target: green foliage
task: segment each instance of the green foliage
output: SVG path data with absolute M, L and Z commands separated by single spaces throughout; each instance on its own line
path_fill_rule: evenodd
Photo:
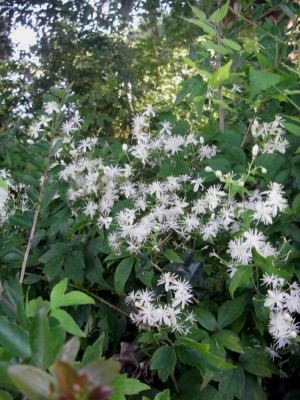
M 297 325 L 299 265 L 300 160 L 299 153 L 299 63 L 296 24 L 299 6 L 292 2 L 252 3 L 242 2 L 239 16 L 229 2 L 152 2 L 105 2 L 108 11 L 97 9 L 86 2 L 60 1 L 48 7 L 28 1 L 25 8 L 18 0 L 9 0 L 1 12 L 9 22 L 16 17 L 25 25 L 35 14 L 40 43 L 30 53 L 39 57 L 40 73 L 14 81 L 11 76 L 33 65 L 25 58 L 23 66 L 4 59 L 0 61 L 1 89 L 3 96 L 0 112 L 0 399 L 12 399 L 22 395 L 30 399 L 63 398 L 114 400 L 137 398 L 160 400 L 200 399 L 243 400 L 272 398 L 283 383 L 279 375 L 287 375 L 285 400 L 298 395 L 292 386 L 299 378 L 299 330 Z M 277 337 L 275 315 L 279 316 L 290 336 Z M 131 24 L 134 9 L 143 21 L 135 31 Z M 9 40 L 0 45 L 8 57 Z M 31 109 L 36 116 L 30 121 L 27 114 Z M 287 31 L 287 16 L 294 27 Z M 68 334 L 77 336 L 65 343 Z M 30 252 L 24 258 L 27 242 Z M 50 105 L 58 109 L 48 113 Z

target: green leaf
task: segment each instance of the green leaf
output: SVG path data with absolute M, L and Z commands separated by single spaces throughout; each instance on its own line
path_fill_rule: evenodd
M 267 400 L 266 394 L 263 388 L 256 377 L 247 373 L 245 375 L 245 385 L 244 390 L 242 394 L 241 400 Z
M 165 389 L 163 392 L 159 393 L 155 396 L 154 400 L 170 400 L 170 391 L 169 389 Z
M 264 295 L 262 294 L 257 294 L 253 296 L 253 302 L 255 313 L 259 320 L 263 321 L 267 321 L 269 317 L 269 309 L 263 305 L 266 299 Z
M 65 257 L 64 264 L 64 269 L 69 279 L 73 281 L 76 285 L 82 285 L 84 278 L 84 273 L 85 265 L 84 256 L 81 250 L 76 250 L 69 254 Z
M 167 249 L 163 254 L 169 261 L 174 262 L 179 264 L 183 264 L 184 262 L 176 252 L 171 249 Z
M 215 318 L 212 313 L 207 310 L 203 308 L 196 308 L 194 311 L 196 319 L 204 328 L 210 331 L 215 331 L 218 327 L 217 322 Z
M 244 351 L 240 341 L 239 337 L 235 332 L 227 330 L 222 330 L 217 333 L 213 335 L 213 337 L 216 341 L 219 344 L 227 349 L 237 353 L 243 353 Z
M 241 316 L 244 310 L 245 305 L 245 301 L 244 297 L 239 297 L 231 301 L 227 301 L 219 308 L 218 313 L 218 324 L 221 329 L 229 325 Z
M 190 168 L 188 163 L 187 162 L 183 160 L 183 156 L 179 155 L 176 155 L 171 158 L 169 158 L 160 166 L 160 170 L 159 171 L 158 176 L 164 179 L 168 177 L 169 176 L 179 176 L 182 174 L 187 174 L 190 172 Z
M 56 276 L 58 275 L 64 262 L 64 257 L 68 250 L 68 245 L 64 243 L 58 243 L 51 245 L 51 248 L 41 257 L 39 259 L 40 262 L 46 264 L 46 265 L 43 270 L 43 271 L 47 277 L 50 281 Z
M 30 342 L 32 353 L 32 362 L 34 365 L 43 369 L 47 369 L 52 362 L 53 361 L 51 347 L 52 340 L 52 336 L 47 315 L 47 307 L 43 306 L 37 312 L 32 322 L 30 330 Z
M 297 194 L 295 198 L 293 200 L 292 204 L 292 208 L 295 213 L 296 214 L 300 214 L 300 193 L 298 194 Z
M 226 46 L 235 51 L 239 51 L 241 50 L 241 46 L 235 41 L 225 38 L 221 38 L 221 42 Z
M 27 359 L 31 356 L 31 352 L 28 332 L 26 331 L 18 325 L 9 321 L 6 317 L 0 315 L 0 344 L 8 351 L 13 355 Z
M 64 295 L 60 299 L 56 299 L 56 301 L 53 305 L 53 308 L 57 308 L 74 305 L 78 305 L 95 304 L 95 300 L 91 297 L 84 293 L 79 291 L 72 291 Z
M 280 80 L 280 76 L 276 74 L 273 73 L 256 70 L 251 67 L 250 68 L 249 76 L 250 80 L 250 99 L 251 99 L 256 96 L 256 95 L 262 91 L 267 89 L 277 84 Z
M 66 332 L 70 333 L 76 336 L 82 337 L 86 337 L 86 335 L 79 327 L 74 320 L 68 313 L 63 310 L 59 309 L 56 309 L 52 310 L 50 315 L 55 318 L 59 321 L 61 326 L 66 330 Z
M 114 284 L 116 292 L 119 296 L 121 294 L 130 275 L 135 259 L 131 257 L 122 260 L 119 264 L 115 272 L 114 279 Z
M 82 358 L 82 364 L 85 365 L 91 362 L 101 358 L 102 354 L 102 350 L 103 344 L 105 338 L 105 334 L 103 331 L 100 336 L 93 344 L 88 346 L 85 351 Z
M 200 20 L 199 19 L 187 18 L 182 17 L 182 19 L 199 27 L 206 33 L 214 37 L 217 37 L 217 33 L 216 29 L 207 23 Z
M 229 286 L 229 292 L 231 297 L 234 298 L 234 294 L 236 290 L 237 289 L 243 287 L 247 287 L 253 271 L 252 270 L 251 266 L 239 266 L 233 277 L 230 279 Z
M 198 8 L 189 4 L 189 5 L 192 10 L 192 11 L 196 16 L 198 18 L 202 21 L 205 21 L 206 20 L 206 16 L 205 13 Z
M 256 376 L 272 378 L 272 374 L 278 374 L 278 371 L 274 364 L 269 360 L 267 352 L 260 349 L 253 349 L 249 348 L 251 349 L 246 349 L 245 353 L 240 356 L 239 361 L 240 363 L 246 371 L 251 373 Z
M 219 387 L 218 388 L 220 392 L 225 394 L 227 399 L 241 399 L 245 384 L 245 373 L 243 368 L 239 365 L 236 369 L 222 372 L 220 375 Z
M 36 367 L 29 365 L 16 365 L 9 367 L 9 376 L 21 393 L 31 400 L 48 400 L 50 397 L 50 384 L 54 385 L 53 378 L 48 374 L 42 370 Z
M 213 86 L 220 86 L 224 81 L 228 80 L 230 75 L 229 71 L 232 64 L 232 60 L 230 60 L 230 61 L 220 68 L 214 72 L 210 80 L 209 79 L 209 84 Z
M 225 17 L 227 15 L 229 4 L 229 0 L 223 6 L 218 9 L 209 17 L 211 22 L 216 25 L 220 23 Z
M 217 372 L 234 368 L 237 366 L 227 362 L 215 355 L 209 352 L 209 345 L 205 344 L 199 343 L 191 339 L 182 337 L 177 341 L 181 344 L 189 348 L 190 352 L 185 352 L 180 351 L 180 358 L 185 362 L 198 368 L 203 372 L 203 368 L 213 372 Z
M 152 358 L 151 363 L 151 367 L 150 365 L 151 370 L 157 370 L 158 375 L 162 382 L 166 382 L 169 376 L 173 374 L 174 372 L 175 367 L 176 363 L 176 353 L 173 347 L 169 346 L 162 346 L 156 350 Z
M 9 362 L 4 361 L 0 361 L 0 387 L 2 387 L 8 389 L 16 390 L 15 386 L 10 378 L 8 373 L 8 369 L 12 364 Z
M 60 302 L 60 301 L 64 294 L 67 288 L 68 280 L 68 278 L 65 278 L 53 287 L 53 288 L 50 295 L 50 307 L 53 308 L 60 307 L 56 305 Z
M 293 135 L 300 136 L 300 126 L 298 125 L 293 124 L 286 122 L 282 123 L 284 124 L 284 128 L 289 132 L 293 134 Z
M 138 393 L 142 391 L 150 389 L 151 388 L 147 385 L 137 380 L 132 378 L 127 378 L 126 374 L 119 374 L 110 384 L 110 386 L 114 389 L 113 393 L 109 396 L 109 400 L 126 400 L 125 395 L 133 395 Z

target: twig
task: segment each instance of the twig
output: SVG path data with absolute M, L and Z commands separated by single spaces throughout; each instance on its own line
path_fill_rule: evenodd
M 258 112 L 255 112 L 253 116 L 247 129 L 242 142 L 240 146 L 242 148 L 244 148 L 245 144 L 246 144 L 247 138 L 250 132 L 252 126 L 258 114 Z
M 69 284 L 70 287 L 73 287 L 80 290 L 81 291 L 86 293 L 95 299 L 113 309 L 129 318 L 130 318 L 130 314 L 118 307 L 99 296 L 90 291 L 86 289 L 80 288 L 73 284 Z
M 219 108 L 219 122 L 220 132 L 223 133 L 224 133 L 224 109 L 220 103 Z M 217 29 L 218 35 L 218 46 L 220 46 L 222 45 L 221 41 L 222 33 L 222 28 L 221 23 L 218 23 Z M 222 102 L 223 100 L 222 86 L 219 86 L 218 92 L 219 96 L 219 101 Z M 217 60 L 218 68 L 221 68 L 221 54 L 219 51 L 217 54 Z M 222 7 L 221 6 L 222 1 L 220 0 L 218 0 L 218 8 Z
M 264 32 L 264 34 L 271 37 L 275 40 L 282 44 L 286 43 L 274 35 L 269 32 L 264 30 L 261 26 L 254 22 L 255 21 L 250 20 L 241 14 L 236 12 L 230 5 L 229 7 L 230 11 L 235 15 L 239 17 L 245 21 L 249 24 L 256 27 L 258 29 Z
M 33 222 L 31 229 L 30 234 L 27 245 L 22 264 L 19 281 L 21 285 L 22 284 L 24 279 L 26 267 L 34 235 L 36 227 L 38 216 L 45 187 L 46 180 L 48 175 L 50 161 L 51 153 L 53 147 L 54 141 L 54 137 L 52 137 L 49 147 L 47 158 L 47 163 L 43 176 L 43 180 L 40 186 L 40 190 L 39 195 L 37 206 L 35 210 Z

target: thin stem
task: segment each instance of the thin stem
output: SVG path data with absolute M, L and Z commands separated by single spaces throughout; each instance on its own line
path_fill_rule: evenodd
M 219 122 L 220 132 L 223 133 L 224 133 L 224 109 L 220 104 L 219 107 Z M 221 41 L 222 33 L 222 27 L 220 22 L 217 27 L 218 37 L 218 46 L 220 46 L 222 45 Z M 218 93 L 219 97 L 219 101 L 222 102 L 223 100 L 222 86 L 219 86 Z M 219 51 L 217 54 L 217 60 L 218 68 L 221 68 L 221 54 Z M 218 8 L 220 8 L 222 4 L 221 5 L 222 1 L 220 0 L 218 0 Z
M 86 293 L 95 299 L 113 309 L 127 317 L 130 318 L 130 314 L 118 307 L 99 296 L 90 291 L 86 289 L 80 288 L 73 284 L 69 284 L 69 286 L 80 290 L 81 291 Z
M 239 17 L 245 21 L 249 24 L 256 27 L 258 29 L 264 32 L 264 34 L 271 37 L 275 40 L 282 44 L 284 44 L 284 42 L 280 39 L 274 35 L 269 32 L 270 31 L 265 31 L 261 26 L 254 22 L 255 21 L 250 20 L 241 14 L 236 12 L 230 5 L 229 7 L 230 11 L 235 15 Z
M 170 376 L 174 385 L 176 392 L 179 393 L 179 389 L 177 381 L 173 372 Z
M 286 100 L 290 103 L 299 111 L 300 111 L 300 107 L 292 100 L 281 90 L 278 87 L 274 86 L 277 91 L 284 96 Z
M 151 265 L 161 273 L 163 273 L 163 271 L 156 263 L 151 260 Z
M 31 229 L 30 234 L 27 245 L 22 264 L 19 281 L 21 285 L 22 284 L 24 279 L 26 268 L 27 263 L 35 231 L 39 212 L 44 192 L 46 180 L 48 175 L 50 161 L 51 153 L 53 147 L 54 141 L 54 137 L 52 137 L 48 150 L 47 161 L 46 167 L 44 171 L 42 183 L 41 182 L 39 196 L 37 206 L 35 210 L 33 222 Z
M 11 303 L 6 300 L 2 294 L 1 292 L 0 297 L 0 301 L 2 301 L 15 315 L 17 311 L 16 309 Z

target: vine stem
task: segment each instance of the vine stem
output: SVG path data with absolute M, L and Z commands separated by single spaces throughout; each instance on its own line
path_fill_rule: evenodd
M 274 35 L 269 32 L 265 31 L 262 27 L 253 21 L 247 18 L 240 13 L 237 13 L 233 7 L 229 6 L 230 11 L 235 15 L 239 17 L 249 24 L 264 32 L 264 34 L 271 37 L 276 41 L 284 45 L 286 43 Z
M 20 284 L 22 284 L 24 279 L 27 264 L 30 250 L 31 248 L 32 242 L 36 228 L 38 216 L 40 210 L 41 202 L 43 197 L 45 186 L 46 180 L 48 175 L 51 153 L 54 142 L 54 137 L 52 137 L 51 140 L 48 151 L 46 168 L 45 168 L 42 182 L 40 186 L 40 190 L 39 195 L 38 202 L 35 210 L 34 217 L 29 237 L 21 268 L 21 270 L 19 280 Z
M 219 104 L 219 122 L 220 132 L 223 133 L 224 133 L 224 109 L 221 104 L 220 106 Z M 218 37 L 218 46 L 221 46 L 222 29 L 221 22 L 219 22 L 217 27 Z M 219 86 L 218 92 L 219 96 L 219 101 L 221 102 L 223 101 L 223 97 L 222 86 Z M 217 60 L 218 68 L 221 68 L 221 54 L 219 51 L 217 54 Z M 221 8 L 222 2 L 221 0 L 218 0 L 218 8 Z
M 115 310 L 121 314 L 122 314 L 127 317 L 130 318 L 130 314 L 127 312 L 118 307 L 99 296 L 90 291 L 86 289 L 80 288 L 75 285 L 71 284 L 67 284 L 71 287 L 78 289 L 83 292 L 84 292 L 100 302 Z

